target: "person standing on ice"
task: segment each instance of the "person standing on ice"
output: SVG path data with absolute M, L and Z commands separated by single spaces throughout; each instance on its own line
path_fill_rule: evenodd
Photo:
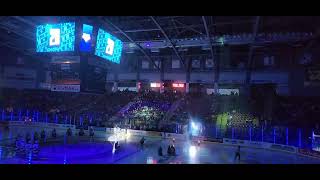
M 143 148 L 143 147 L 145 140 L 144 136 L 143 136 L 140 141 L 141 148 Z
M 158 153 L 159 156 L 163 156 L 163 151 L 161 146 L 159 146 Z
M 92 126 L 89 131 L 90 139 L 90 141 L 94 141 L 94 131 Z
M 119 142 L 117 140 L 115 143 L 115 150 L 118 150 L 120 147 Z
M 239 162 L 240 160 L 240 146 L 238 146 L 237 151 L 235 153 L 235 161 L 237 158 Z
M 56 138 L 57 134 L 56 133 L 56 129 L 54 128 L 52 132 L 52 138 Z

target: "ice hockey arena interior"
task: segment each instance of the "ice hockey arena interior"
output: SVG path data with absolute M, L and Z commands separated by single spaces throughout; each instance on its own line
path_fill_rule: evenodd
M 320 164 L 320 16 L 139 16 L 2 16 L 0 23 L 0 164 L 262 164 Z

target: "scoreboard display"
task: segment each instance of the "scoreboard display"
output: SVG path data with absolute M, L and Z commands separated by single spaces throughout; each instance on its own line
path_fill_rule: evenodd
M 41 25 L 37 26 L 36 31 L 36 52 L 43 53 L 71 52 L 76 54 L 82 52 L 82 53 L 93 54 L 108 61 L 118 64 L 120 64 L 121 55 L 122 53 L 123 45 L 122 41 L 109 33 L 99 28 L 97 33 L 94 33 L 94 27 L 90 25 L 86 24 L 82 24 L 81 27 L 77 28 L 75 22 L 66 22 L 68 23 L 51 24 Z M 76 47 L 80 47 L 75 50 L 75 43 L 77 43 Z M 93 34 L 97 34 L 94 39 Z M 92 52 L 93 48 L 96 51 Z M 94 43 L 93 40 L 97 40 Z M 78 36 L 79 40 L 77 38 Z
M 93 26 L 87 25 L 88 24 L 83 24 L 82 30 L 82 34 L 80 44 L 80 51 L 83 52 L 91 52 L 92 40 Z
M 96 47 L 95 51 L 95 55 L 110 61 L 118 64 L 121 62 L 120 61 L 122 50 L 123 45 L 122 41 L 103 30 L 101 29 L 99 29 L 97 37 Z
M 75 37 L 75 23 L 73 22 L 68 22 L 70 23 L 51 24 L 41 25 L 37 26 L 36 31 L 36 52 L 59 52 L 74 51 Z

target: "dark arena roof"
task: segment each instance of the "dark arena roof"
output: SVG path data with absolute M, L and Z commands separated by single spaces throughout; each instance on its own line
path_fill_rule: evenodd
M 311 39 L 315 37 L 319 23 L 319 16 L 261 16 L 257 17 L 253 16 L 152 16 L 102 16 L 98 17 L 94 16 L 84 16 L 82 17 L 74 16 L 4 16 L 0 18 L 1 28 L 1 45 L 18 51 L 27 55 L 36 55 L 35 50 L 35 27 L 40 24 L 71 21 L 92 23 L 96 26 L 102 27 L 118 37 L 125 43 L 136 42 L 142 42 L 165 41 L 169 46 L 173 43 L 188 39 L 206 40 L 209 36 L 216 39 L 213 43 L 219 40 L 219 37 L 234 38 L 230 43 L 226 40 L 225 45 L 254 44 L 247 39 L 252 41 L 253 37 L 271 37 L 262 44 L 266 45 L 272 43 L 281 42 L 293 46 Z M 195 42 L 191 44 L 198 44 L 201 42 Z
M 320 16 L 2 16 L 0 23 L 0 164 L 182 164 L 320 164 L 320 43 Z

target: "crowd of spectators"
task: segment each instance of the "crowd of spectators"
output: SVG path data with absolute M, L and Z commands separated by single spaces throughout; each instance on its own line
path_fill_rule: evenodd
M 226 113 L 228 119 L 225 126 L 238 128 L 259 127 L 270 125 L 280 127 L 319 127 L 318 118 L 320 115 L 320 98 L 284 97 L 277 97 L 272 109 L 273 109 L 272 120 L 268 122 L 251 111 L 244 109 L 250 107 L 250 102 L 245 100 L 241 100 L 241 96 L 235 95 L 225 96 L 227 95 L 185 94 L 178 92 L 167 92 L 161 93 L 147 90 L 142 92 L 123 91 L 101 94 L 79 93 L 56 92 L 41 90 L 30 90 L 2 89 L 2 109 L 8 114 L 22 110 L 37 111 L 42 113 L 46 113 L 50 117 L 58 114 L 58 119 L 64 119 L 65 115 L 76 122 L 80 120 L 80 115 L 85 123 L 93 125 L 102 126 L 106 124 L 111 118 L 117 115 L 126 121 L 134 129 L 154 129 L 159 128 L 158 123 L 165 119 L 165 125 L 178 124 L 186 125 L 193 116 L 204 123 L 210 123 L 214 124 Z
M 71 116 L 76 122 L 79 121 L 81 116 L 83 121 L 88 124 L 90 118 L 94 117 L 94 125 L 100 124 L 100 125 L 104 124 L 101 122 L 108 120 L 112 115 L 120 110 L 122 106 L 123 106 L 132 100 L 136 97 L 136 93 L 127 91 L 111 93 L 102 94 L 80 93 L 60 92 L 56 92 L 41 90 L 25 90 L 7 89 L 3 89 L 3 107 L 6 113 L 16 112 L 21 111 L 25 115 L 27 111 L 32 112 L 39 112 L 43 115 L 45 114 L 49 117 L 58 116 L 57 120 L 58 119 L 63 121 L 66 116 Z
M 173 103 L 181 98 L 182 94 L 170 92 L 159 93 L 151 91 L 143 91 L 138 94 L 131 103 L 130 106 L 123 109 L 119 115 L 132 129 L 147 130 L 157 130 L 159 124 L 166 114 L 171 108 Z
M 274 119 L 274 124 L 277 125 L 277 124 L 285 126 L 308 127 L 312 128 L 316 127 L 319 123 L 320 111 L 320 98 L 316 98 L 314 97 L 310 98 L 302 97 L 279 97 L 275 107 L 275 111 L 273 119 Z

